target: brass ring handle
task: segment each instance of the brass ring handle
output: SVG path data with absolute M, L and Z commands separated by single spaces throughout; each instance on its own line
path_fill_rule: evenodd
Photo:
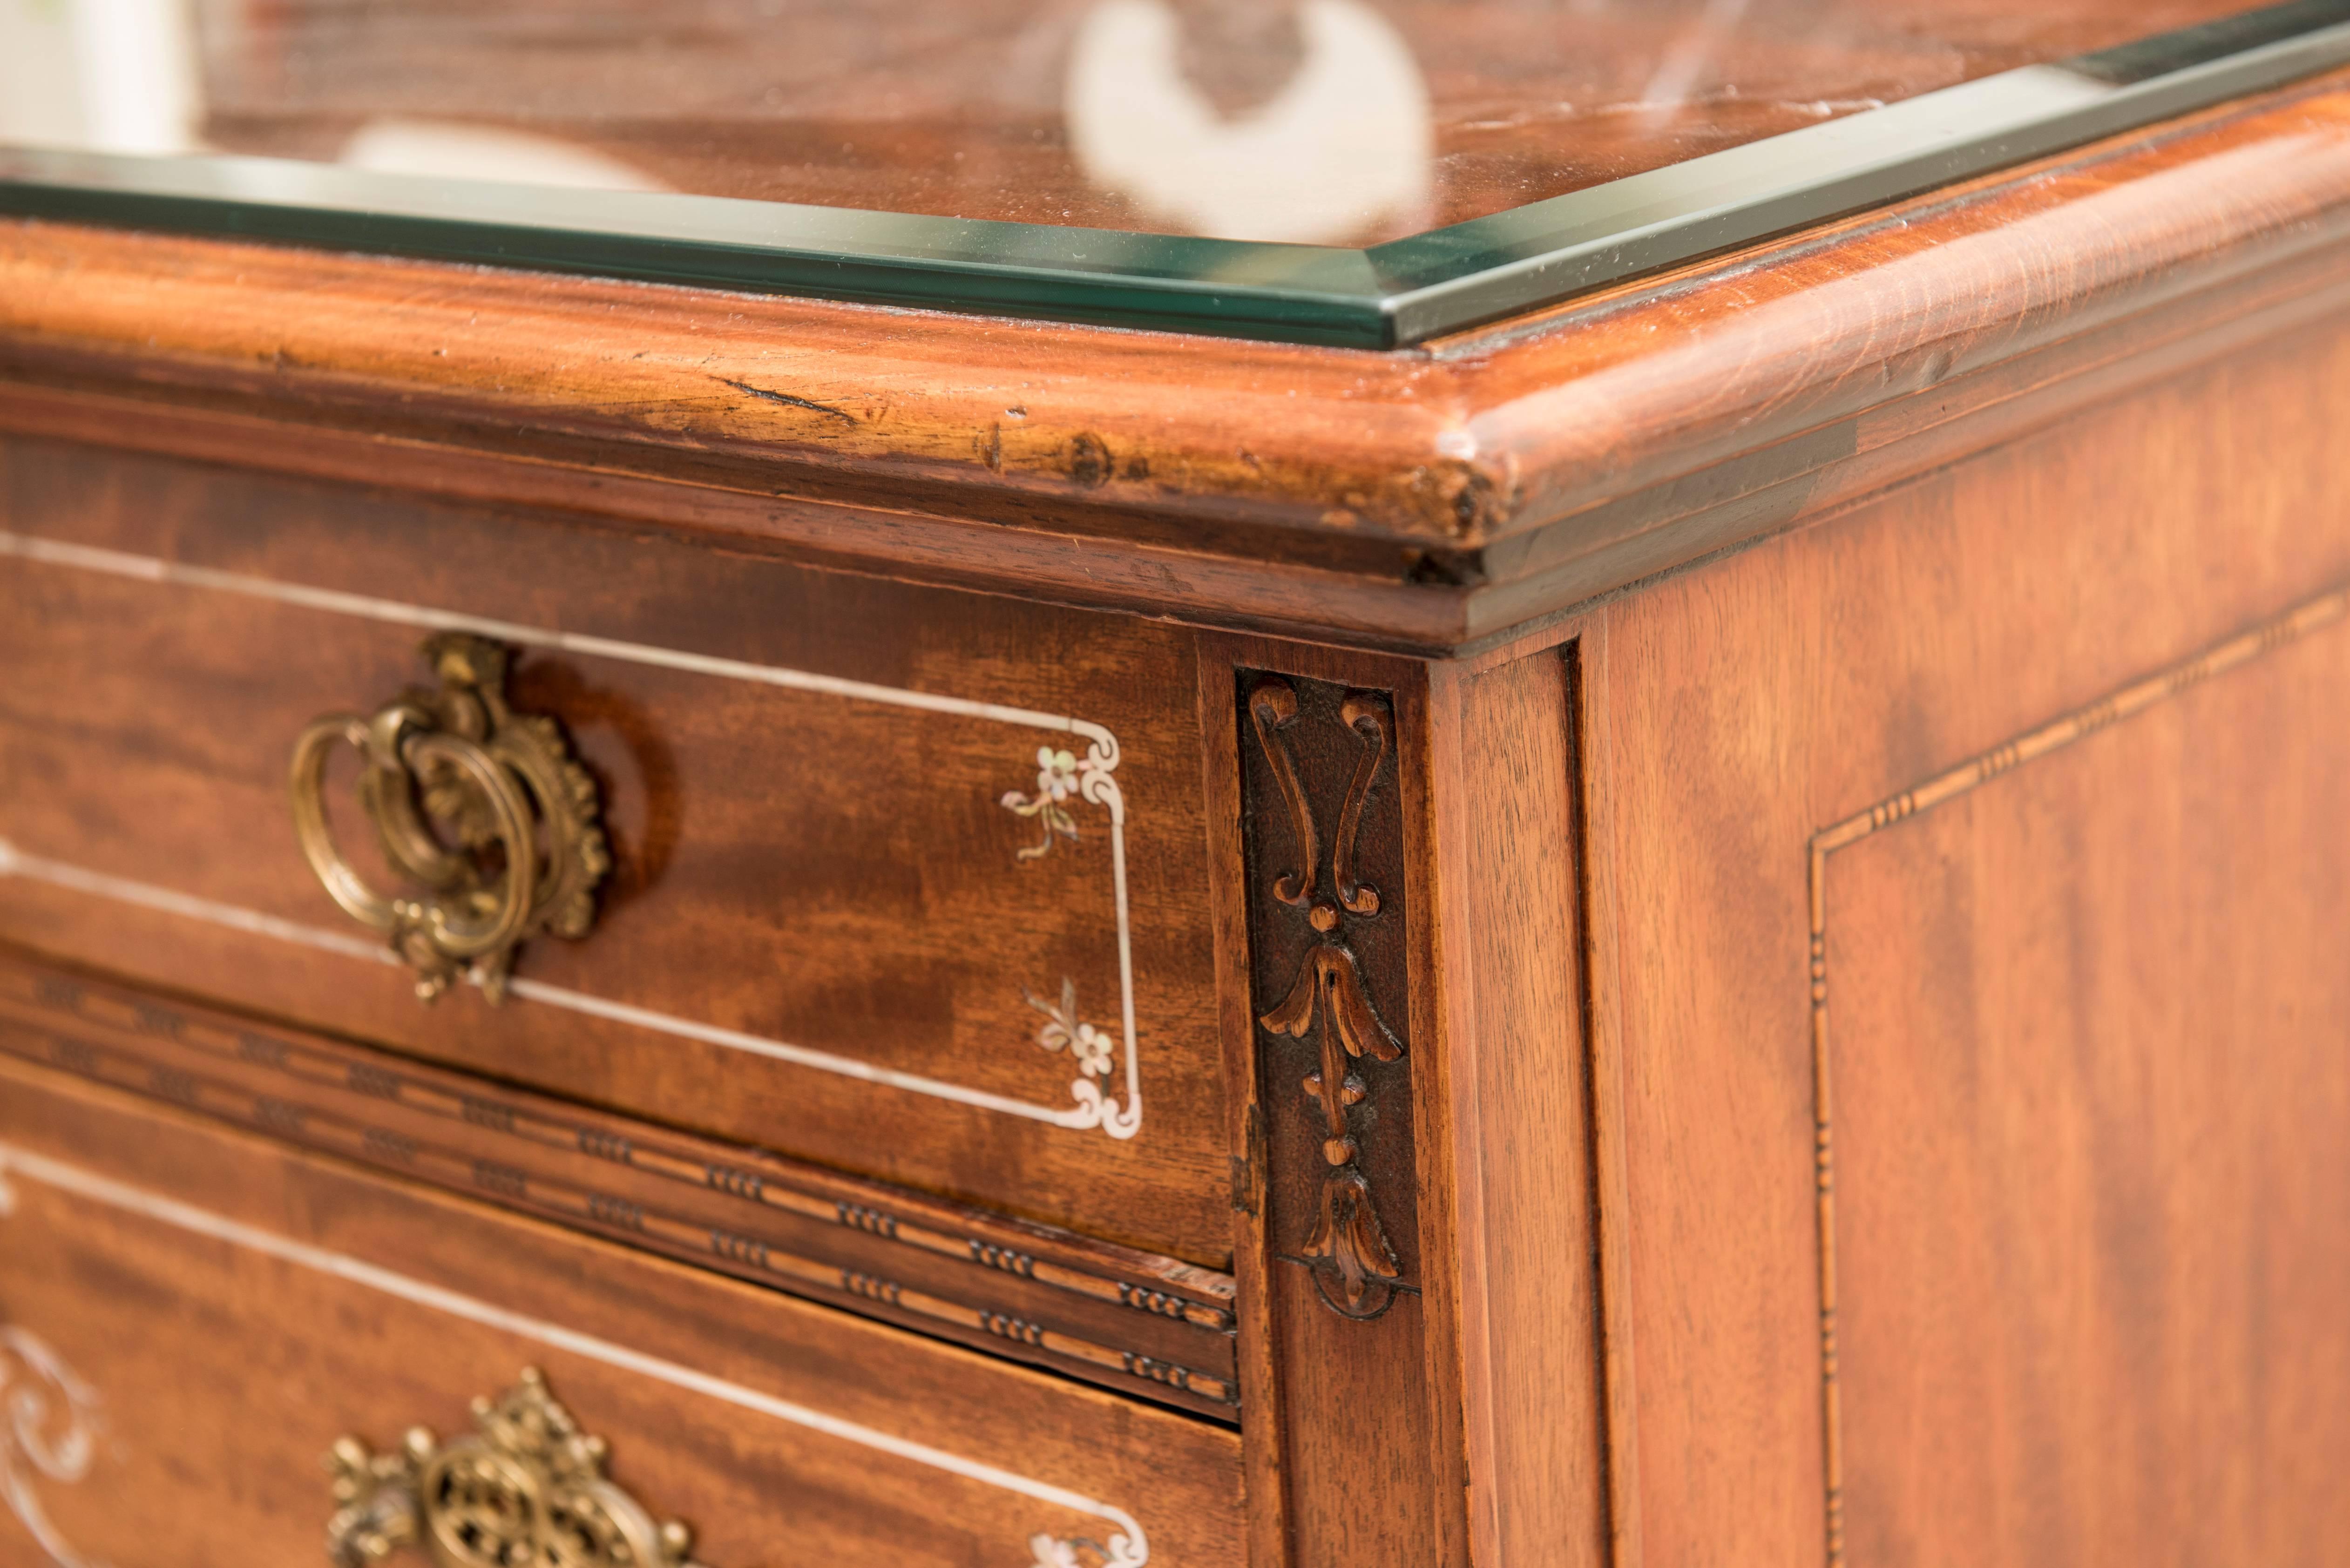
M 593 891 L 610 864 L 593 784 L 550 718 L 513 714 L 504 698 L 506 653 L 495 644 L 459 633 L 429 639 L 422 650 L 442 680 L 439 691 L 412 689 L 365 718 L 348 713 L 321 717 L 298 736 L 289 765 L 289 792 L 297 838 L 310 867 L 336 904 L 359 923 L 382 934 L 418 974 L 416 992 L 428 1002 L 469 971 L 493 1002 L 501 1000 L 517 945 L 541 930 L 577 940 L 593 924 Z M 358 753 L 361 768 L 357 794 L 388 867 L 426 890 L 416 898 L 381 893 L 342 855 L 328 823 L 324 789 L 328 759 L 342 746 Z
M 296 830 L 306 857 L 329 894 L 347 913 L 370 928 L 391 935 L 411 926 L 434 952 L 452 959 L 472 960 L 516 943 L 523 934 L 536 892 L 537 861 L 527 804 L 518 786 L 479 745 L 420 727 L 401 727 L 393 744 L 380 749 L 374 742 L 392 708 L 372 723 L 347 714 L 314 722 L 297 742 L 291 771 Z M 432 898 L 421 902 L 389 898 L 374 890 L 338 852 L 327 822 L 323 794 L 325 763 L 338 742 L 360 751 L 369 772 L 360 792 L 372 806 L 369 815 L 388 839 L 409 826 L 393 818 L 396 811 L 421 824 L 414 811 L 410 780 L 435 765 L 452 768 L 476 790 L 494 819 L 496 840 L 503 851 L 504 886 L 488 917 Z M 433 842 L 429 858 L 452 865 L 458 858 Z M 405 865 L 411 857 L 395 854 L 391 858 Z M 447 872 L 435 882 L 456 879 Z M 408 829 L 421 837 L 421 826 Z

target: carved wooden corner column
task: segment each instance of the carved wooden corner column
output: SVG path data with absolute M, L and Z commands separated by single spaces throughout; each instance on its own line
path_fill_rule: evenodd
M 1257 1002 L 1282 998 L 1258 1013 L 1264 1085 L 1277 1099 L 1293 1082 L 1291 1115 L 1320 1125 L 1301 1140 L 1294 1129 L 1274 1147 L 1285 1155 L 1301 1142 L 1318 1146 L 1321 1165 L 1275 1157 L 1289 1225 L 1276 1225 L 1274 1244 L 1279 1261 L 1306 1269 L 1326 1306 L 1346 1317 L 1366 1321 L 1385 1314 L 1399 1293 L 1416 1293 L 1380 1216 L 1380 1192 L 1400 1209 L 1412 1187 L 1408 1071 L 1382 1071 L 1405 1056 L 1405 1043 L 1371 999 L 1374 985 L 1392 1009 L 1405 997 L 1404 908 L 1393 758 L 1394 711 L 1388 696 L 1268 675 L 1255 679 L 1244 700 L 1254 742 L 1247 760 L 1251 940 Z M 1366 869 L 1365 850 L 1375 858 L 1397 857 L 1376 882 Z M 1363 829 L 1378 791 L 1369 846 Z
M 1388 682 L 1359 684 L 1252 668 L 1243 645 L 1228 695 L 1239 821 L 1235 923 L 1245 926 L 1246 1019 L 1227 1012 L 1228 1049 L 1238 1049 L 1245 1027 L 1245 1121 L 1233 1185 L 1256 1259 L 1257 1304 L 1278 1431 L 1254 1430 L 1253 1485 L 1279 1485 L 1286 1512 L 1281 1554 L 1293 1568 L 1374 1562 L 1448 1563 L 1456 1539 L 1458 1423 L 1434 1411 L 1415 1133 L 1415 901 L 1407 825 L 1411 668 L 1399 661 L 1363 660 L 1359 671 Z M 1328 673 L 1356 673 L 1351 660 L 1326 665 Z

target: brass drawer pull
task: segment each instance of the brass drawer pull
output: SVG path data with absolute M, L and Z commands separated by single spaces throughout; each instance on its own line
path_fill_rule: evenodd
M 610 866 L 595 787 L 551 718 L 514 714 L 503 696 L 508 655 L 499 645 L 468 635 L 446 632 L 427 639 L 421 650 L 442 682 L 438 690 L 412 688 L 367 717 L 348 713 L 324 716 L 304 730 L 288 770 L 292 809 L 302 849 L 327 892 L 355 919 L 381 933 L 418 973 L 416 993 L 429 1002 L 469 969 L 491 1002 L 501 1001 L 518 943 L 542 931 L 574 940 L 586 936 L 595 915 L 594 890 Z M 431 892 L 421 899 L 380 894 L 343 858 L 328 827 L 324 795 L 326 764 L 338 744 L 360 753 L 359 802 L 389 865 Z
M 583 1433 L 572 1415 L 551 1396 L 538 1369 L 525 1368 L 519 1383 L 495 1402 L 477 1397 L 472 1404 L 477 1432 L 441 1445 L 425 1428 L 411 1428 L 397 1452 L 377 1456 L 354 1436 L 339 1438 L 327 1457 L 338 1511 L 328 1525 L 327 1552 L 333 1568 L 365 1568 L 400 1547 L 418 1547 L 442 1568 L 688 1568 L 691 1532 L 676 1521 L 656 1524 L 646 1510 L 602 1474 L 608 1449 L 603 1438 Z

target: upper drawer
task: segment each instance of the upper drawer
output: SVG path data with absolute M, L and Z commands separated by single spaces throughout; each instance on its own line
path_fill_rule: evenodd
M 280 1147 L 0 1059 L 0 1380 L 11 1418 L 0 1438 L 0 1562 L 65 1568 L 361 1568 L 324 1550 L 340 1508 L 321 1459 L 345 1438 L 389 1461 L 370 1521 L 391 1533 L 470 1532 L 470 1550 L 389 1556 L 383 1568 L 445 1563 L 607 1568 L 675 1568 L 671 1552 L 646 1549 L 662 1520 L 690 1526 L 691 1562 L 714 1568 L 888 1563 L 908 1568 L 1222 1568 L 1242 1559 L 1240 1437 L 1227 1429 Z M 526 1366 L 605 1452 L 594 1458 L 468 1406 L 514 1389 Z M 431 1430 L 420 1476 L 400 1462 L 406 1432 Z
M 1230 1258 L 1194 645 L 1180 628 L 785 565 L 649 535 L 37 442 L 0 443 L 0 937 L 563 1093 L 1215 1266 Z M 555 719 L 593 781 L 612 864 L 584 940 L 528 940 L 503 1006 L 464 985 L 428 1007 L 386 940 L 338 909 L 303 857 L 287 797 L 296 740 L 322 714 L 370 714 L 407 688 L 433 685 L 420 644 L 452 628 L 484 635 L 514 653 L 504 692 L 515 712 Z M 334 745 L 323 784 L 342 852 L 368 869 L 355 756 Z

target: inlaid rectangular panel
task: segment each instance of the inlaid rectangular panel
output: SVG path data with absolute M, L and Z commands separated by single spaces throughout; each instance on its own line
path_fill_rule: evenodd
M 2334 1563 L 2349 1539 L 2350 1232 L 2350 737 L 2339 722 L 2350 692 L 2350 595 L 2336 592 L 2033 730 L 1822 832 L 1814 865 L 1821 1179 L 1832 1558 L 1856 1568 Z
M 2350 382 L 2350 337 L 2328 327 L 2186 369 L 1878 497 L 1612 602 L 1576 628 L 1589 706 L 1595 1072 L 1619 1084 L 1623 1204 L 1603 1186 L 1611 1429 L 1648 1565 L 2125 1563 L 2246 1565 L 2322 1560 L 2343 1538 L 2345 1327 L 2350 1321 L 2342 889 L 2350 864 L 2349 705 L 2350 454 L 2334 413 Z
M 0 1438 L 0 1561 L 67 1568 L 224 1568 L 329 1562 L 330 1536 L 358 1563 L 369 1535 L 461 1533 L 474 1562 L 562 1561 L 580 1568 L 639 1568 L 673 1560 L 650 1532 L 670 1520 L 691 1528 L 691 1560 L 708 1568 L 882 1562 L 943 1568 L 1230 1563 L 1239 1556 L 1239 1438 L 1228 1430 L 298 1153 L 11 1062 L 0 1062 L 0 1373 L 15 1419 Z M 552 1398 L 604 1452 L 556 1451 L 472 1402 Z M 369 1475 L 338 1493 L 325 1460 L 332 1447 Z M 415 1427 L 427 1428 L 413 1468 L 400 1457 Z M 409 1546 L 386 1566 L 428 1560 Z
M 1219 1267 L 1231 1256 L 1215 1068 L 1193 650 L 1187 634 L 1162 627 L 801 568 L 563 520 L 502 514 L 26 442 L 0 450 L 0 663 L 16 674 L 0 711 L 0 934 L 34 947 L 608 1105 Z M 420 644 L 455 630 L 507 649 L 514 711 L 558 722 L 599 795 L 613 864 L 585 940 L 528 940 L 504 1007 L 463 986 L 424 1007 L 383 938 L 338 909 L 297 848 L 286 782 L 295 740 L 322 714 L 369 714 L 407 688 L 434 684 Z M 362 872 L 369 853 L 351 774 L 337 757 L 326 771 L 327 820 Z

